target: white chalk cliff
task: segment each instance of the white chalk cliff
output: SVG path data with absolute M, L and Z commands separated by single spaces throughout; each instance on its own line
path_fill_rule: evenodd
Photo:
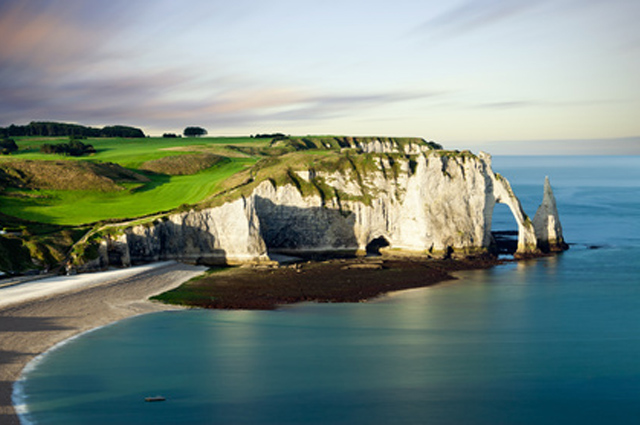
M 555 252 L 562 251 L 567 249 L 567 245 L 564 240 L 562 232 L 562 227 L 558 218 L 558 214 L 555 197 L 548 178 L 546 176 L 544 184 L 543 200 L 534 217 L 533 222 L 535 233 L 538 241 L 538 245 L 542 250 Z
M 436 257 L 463 257 L 492 253 L 495 247 L 491 229 L 494 206 L 498 203 L 506 204 L 512 212 L 518 227 L 518 243 L 516 256 L 535 255 L 565 246 L 555 201 L 548 179 L 545 183 L 543 202 L 533 222 L 527 216 L 507 180 L 491 170 L 491 155 L 415 149 L 400 154 L 386 155 L 379 153 L 390 147 L 379 144 L 367 150 L 371 165 L 365 173 L 355 168 L 330 171 L 305 167 L 289 172 L 299 183 L 277 184 L 267 179 L 258 183 L 249 194 L 219 206 L 174 214 L 142 225 L 123 226 L 119 233 L 107 238 L 102 242 L 100 264 L 142 262 L 171 259 L 217 263 L 236 263 L 268 261 L 270 254 L 279 253 L 291 254 L 319 251 L 345 251 L 364 252 L 371 246 L 384 246 L 391 252 L 414 253 Z M 299 186 L 304 184 L 323 189 L 313 193 L 305 193 Z

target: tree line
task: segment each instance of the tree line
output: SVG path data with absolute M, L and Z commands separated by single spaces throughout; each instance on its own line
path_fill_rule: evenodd
M 26 125 L 16 125 L 12 124 L 7 127 L 0 127 L 0 137 L 40 136 L 49 137 L 69 136 L 90 137 L 112 137 L 135 138 L 144 138 L 146 134 L 140 129 L 122 125 L 106 126 L 100 129 L 76 124 L 61 123 L 55 122 L 38 122 L 34 121 Z

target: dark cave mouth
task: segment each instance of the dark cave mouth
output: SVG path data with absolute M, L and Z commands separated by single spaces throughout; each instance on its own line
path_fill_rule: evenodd
M 376 238 L 369 242 L 366 246 L 366 256 L 381 256 L 380 249 L 390 246 L 389 241 L 383 236 L 381 236 Z

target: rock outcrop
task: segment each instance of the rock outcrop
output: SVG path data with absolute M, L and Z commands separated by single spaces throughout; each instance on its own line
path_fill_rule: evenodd
M 557 252 L 566 250 L 568 247 L 563 238 L 562 227 L 560 222 L 555 199 L 548 177 L 545 177 L 543 200 L 536 213 L 533 220 L 534 229 L 537 239 L 538 247 L 545 252 Z
M 210 264 L 219 264 L 268 261 L 265 243 L 261 236 L 259 223 L 254 204 L 255 197 L 237 199 L 216 208 L 174 214 L 152 222 L 127 228 L 118 235 L 106 238 L 101 244 L 101 249 L 107 252 L 100 254 L 98 260 L 101 266 L 112 264 L 121 264 L 160 261 L 170 259 L 189 262 L 202 262 Z
M 437 257 L 463 257 L 495 253 L 495 241 L 490 231 L 495 203 L 505 203 L 512 212 L 518 227 L 518 244 L 515 257 L 533 256 L 545 251 L 565 248 L 554 197 L 547 179 L 542 204 L 533 223 L 527 216 L 507 180 L 492 171 L 490 155 L 428 150 L 411 147 L 409 152 L 400 153 L 381 143 L 366 147 L 376 153 L 365 153 L 368 166 L 365 172 L 351 161 L 352 167 L 325 170 L 318 168 L 289 169 L 288 174 L 295 183 L 277 184 L 272 178 L 257 182 L 250 193 L 219 206 L 170 215 L 145 224 L 123 226 L 102 243 L 103 248 L 98 260 L 101 265 L 130 262 L 134 263 L 171 259 L 210 263 L 236 263 L 269 261 L 269 255 L 335 251 L 365 252 L 382 246 L 393 252 L 426 255 Z M 316 188 L 317 192 L 307 193 L 301 188 L 305 185 Z M 395 154 L 380 154 L 390 149 Z

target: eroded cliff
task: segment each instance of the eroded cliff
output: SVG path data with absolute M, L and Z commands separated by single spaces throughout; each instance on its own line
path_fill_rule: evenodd
M 436 150 L 411 144 L 400 147 L 392 144 L 371 142 L 367 144 L 331 152 L 314 159 L 296 157 L 274 160 L 251 171 L 246 180 L 206 206 L 158 218 L 143 224 L 111 226 L 113 230 L 98 239 L 100 245 L 98 258 L 88 265 L 95 267 L 172 259 L 211 263 L 237 263 L 269 261 L 270 255 L 346 251 L 362 253 L 382 247 L 394 252 L 442 257 L 462 257 L 493 253 L 495 245 L 491 229 L 494 206 L 498 203 L 506 204 L 512 212 L 518 227 L 518 244 L 515 256 L 539 255 L 542 250 L 554 249 L 564 243 L 557 211 L 548 180 L 545 186 L 543 203 L 534 223 L 529 219 L 506 179 L 492 171 L 490 155 Z

